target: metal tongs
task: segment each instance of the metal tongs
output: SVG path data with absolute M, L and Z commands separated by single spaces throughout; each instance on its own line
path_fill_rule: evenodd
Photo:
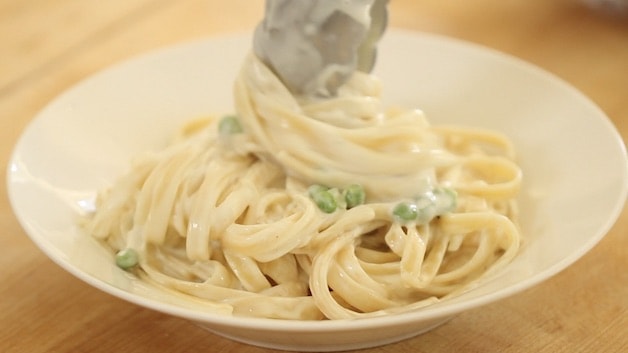
M 356 70 L 369 72 L 373 69 L 376 59 L 376 46 L 387 26 L 387 0 L 266 0 L 265 19 L 256 28 L 253 45 L 254 52 L 265 64 L 271 68 L 293 94 L 309 96 L 329 97 L 335 95 L 339 87 L 343 85 Z

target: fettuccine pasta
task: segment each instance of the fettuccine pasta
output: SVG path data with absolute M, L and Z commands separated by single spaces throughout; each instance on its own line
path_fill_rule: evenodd
M 421 111 L 387 108 L 382 104 L 380 82 L 372 75 L 356 72 L 335 98 L 320 99 L 293 96 L 265 65 L 252 54 L 246 58 L 235 84 L 235 116 L 202 119 L 186 125 L 168 147 L 135 160 L 130 171 L 98 195 L 95 212 L 87 219 L 86 230 L 116 251 L 118 264 L 145 281 L 182 296 L 212 304 L 208 307 L 234 315 L 300 320 L 343 319 L 367 317 L 419 308 L 461 293 L 510 262 L 517 252 L 521 241 L 516 222 L 516 198 L 522 178 L 510 140 L 495 132 L 452 126 L 432 126 Z

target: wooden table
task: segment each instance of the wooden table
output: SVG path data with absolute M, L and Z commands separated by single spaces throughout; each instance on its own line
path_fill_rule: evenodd
M 60 93 L 88 75 L 136 54 L 182 41 L 236 31 L 250 31 L 262 16 L 263 0 L 111 0 L 0 0 L 0 165 L 6 166 L 13 146 L 22 130 L 39 110 Z M 213 335 L 186 321 L 141 308 L 98 291 L 70 275 L 46 258 L 26 236 L 11 211 L 6 190 L 3 186 L 0 191 L 0 351 L 5 352 L 250 352 L 268 352 L 272 351 L 241 344 Z M 366 350 L 370 352 L 628 352 L 628 210 L 624 210 L 609 234 L 588 254 L 568 269 L 540 285 L 500 302 L 462 314 L 446 324 L 424 335 L 392 345 Z M 562 77 L 589 96 L 610 116 L 626 141 L 628 137 L 628 16 L 611 15 L 589 9 L 575 0 L 485 0 L 463 1 L 431 0 L 392 0 L 390 7 L 392 26 L 444 34 L 478 43 L 518 56 Z M 1 173 L 0 184 L 6 185 L 5 173 Z

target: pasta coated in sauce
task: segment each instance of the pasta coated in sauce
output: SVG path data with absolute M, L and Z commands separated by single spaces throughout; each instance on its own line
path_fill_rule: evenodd
M 131 248 L 137 255 L 137 265 L 129 269 L 142 279 L 187 298 L 207 303 L 211 310 L 237 315 L 300 320 L 343 319 L 366 317 L 419 308 L 457 294 L 509 262 L 516 255 L 521 239 L 515 222 L 517 214 L 515 199 L 522 179 L 510 140 L 495 132 L 452 126 L 432 126 L 420 111 L 386 108 L 381 100 L 379 80 L 372 75 L 356 72 L 336 97 L 320 100 L 293 96 L 261 61 L 249 54 L 235 83 L 236 116 L 226 121 L 213 117 L 188 125 L 174 141 L 160 152 L 137 158 L 130 171 L 98 195 L 96 212 L 86 221 L 86 231 L 107 243 L 115 252 Z M 312 198 L 312 185 L 323 186 L 338 204 L 330 213 L 322 210 Z M 359 202 L 347 203 L 341 198 L 355 184 L 365 192 Z

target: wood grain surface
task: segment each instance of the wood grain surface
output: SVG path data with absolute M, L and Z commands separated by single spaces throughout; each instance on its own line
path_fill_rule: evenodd
M 13 147 L 22 131 L 40 109 L 73 84 L 106 67 L 138 54 L 157 48 L 194 39 L 234 32 L 248 32 L 262 18 L 263 0 L 0 0 L 0 164 L 5 169 Z M 267 349 L 240 344 L 210 333 L 187 321 L 142 308 L 98 291 L 67 273 L 48 259 L 28 238 L 12 213 L 5 189 L 6 179 L 4 171 L 0 178 L 0 352 L 273 352 Z M 462 314 L 433 331 L 409 340 L 363 351 L 371 352 L 628 352 L 628 211 L 624 210 L 618 221 L 603 240 L 589 253 L 570 267 L 544 283 L 517 295 Z M 575 0 L 390 0 L 391 26 L 442 34 L 481 44 L 517 56 L 559 76 L 593 99 L 611 118 L 625 141 L 628 137 L 628 16 L 592 9 Z

